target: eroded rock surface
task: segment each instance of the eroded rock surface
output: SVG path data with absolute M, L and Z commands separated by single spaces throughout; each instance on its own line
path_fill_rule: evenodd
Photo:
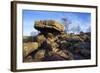
M 53 20 L 39 20 L 41 21 L 37 21 L 36 20 L 35 25 L 34 27 L 41 32 L 51 32 L 54 33 L 52 32 L 60 33 L 64 32 L 64 26 L 60 23 L 57 22 Z
M 68 34 L 67 35 L 64 31 L 64 26 L 61 24 L 55 21 L 51 20 L 39 20 L 41 21 L 36 21 L 34 26 L 39 32 L 40 30 L 40 33 L 34 37 L 32 37 L 33 40 L 24 43 L 24 60 L 25 62 L 46 61 L 68 60 L 81 59 L 90 59 L 91 55 L 90 51 L 91 49 L 90 44 L 91 46 L 90 41 L 90 35 L 84 33 L 84 34 L 82 33 L 78 35 L 72 34 L 74 35 Z

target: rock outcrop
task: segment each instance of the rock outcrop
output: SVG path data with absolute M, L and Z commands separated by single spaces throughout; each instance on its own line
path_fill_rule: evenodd
M 61 24 L 53 20 L 41 20 L 39 21 L 35 21 L 35 26 L 34 27 L 41 32 L 51 32 L 54 33 L 52 32 L 60 33 L 64 32 L 64 26 Z
M 26 42 L 25 40 L 24 47 L 24 60 L 25 62 L 42 61 L 53 61 L 66 60 L 81 59 L 89 59 L 91 55 L 90 54 L 90 47 L 91 49 L 90 44 L 91 46 L 90 41 L 90 36 L 84 33 L 85 34 L 74 35 L 76 34 L 70 35 L 72 34 L 66 34 L 64 31 L 64 26 L 61 24 L 55 21 L 51 20 L 39 20 L 41 21 L 36 21 L 34 26 L 39 32 L 40 30 L 40 33 L 34 37 L 32 38 L 35 40 L 28 41 L 28 44 L 26 39 Z

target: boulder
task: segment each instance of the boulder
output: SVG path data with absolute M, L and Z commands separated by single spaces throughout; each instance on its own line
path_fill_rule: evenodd
M 39 50 L 35 55 L 34 57 L 36 61 L 41 61 L 41 59 L 45 57 L 45 50 Z
M 27 37 L 27 36 L 24 37 L 24 41 L 22 42 L 24 42 L 23 46 L 24 50 L 23 53 L 24 57 L 23 58 L 25 62 L 46 61 L 51 61 L 68 60 L 73 60 L 86 59 L 90 59 L 91 57 L 91 42 L 90 44 L 91 40 L 90 33 L 86 33 L 74 34 L 65 33 L 64 30 L 64 25 L 61 24 L 56 21 L 52 20 L 38 20 L 40 21 L 35 21 L 34 28 L 38 30 L 39 31 L 40 31 L 38 35 L 34 36 Z
M 38 49 L 39 46 L 37 42 L 32 42 L 34 43 L 24 43 L 23 46 L 23 50 L 24 48 L 23 53 L 24 57 L 28 56 L 29 54 Z
M 61 24 L 53 20 L 41 20 L 39 21 L 35 21 L 35 26 L 34 27 L 41 32 L 51 32 L 54 33 L 52 32 L 60 33 L 64 32 L 64 26 Z
M 73 57 L 72 53 L 67 50 L 61 50 L 57 52 L 57 54 L 66 60 L 72 60 L 73 58 Z

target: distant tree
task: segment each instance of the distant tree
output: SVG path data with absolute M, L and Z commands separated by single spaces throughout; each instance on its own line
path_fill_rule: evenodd
M 34 36 L 35 31 L 34 33 L 33 30 L 30 34 L 30 36 Z
M 80 35 L 83 36 L 84 34 L 84 32 L 82 31 L 80 31 Z
M 36 31 L 32 31 L 30 34 L 30 36 L 35 36 L 40 32 Z
M 68 33 L 69 29 L 69 24 L 71 24 L 71 22 L 72 21 L 68 20 L 69 19 L 65 17 L 63 18 L 62 19 L 63 23 L 65 27 L 65 32 Z
M 80 33 L 81 29 L 79 25 L 72 27 L 71 30 L 73 33 Z
M 32 42 L 33 42 L 35 37 L 39 32 L 38 31 L 36 32 L 37 31 L 32 31 L 30 34 L 29 38 L 27 39 Z
M 79 33 L 80 33 L 81 29 L 79 25 L 76 27 L 76 32 Z

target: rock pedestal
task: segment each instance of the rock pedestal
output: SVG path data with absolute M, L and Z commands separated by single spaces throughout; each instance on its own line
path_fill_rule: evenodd
M 80 59 L 78 58 L 83 59 L 83 57 L 88 59 L 89 57 L 90 59 L 90 47 L 88 47 L 89 45 L 87 47 L 86 43 L 88 44 L 90 43 L 90 39 L 89 37 L 91 36 L 85 35 L 86 36 L 81 35 L 83 36 L 79 35 L 75 35 L 75 34 L 71 36 L 70 34 L 66 34 L 64 31 L 64 26 L 61 24 L 53 20 L 38 20 L 40 21 L 35 21 L 35 26 L 34 24 L 35 29 L 36 29 L 41 32 L 36 36 L 32 38 L 35 39 L 31 41 L 33 42 L 24 43 L 24 58 L 25 62 L 36 61 L 54 61 L 65 60 Z M 83 44 L 83 46 L 80 45 Z

